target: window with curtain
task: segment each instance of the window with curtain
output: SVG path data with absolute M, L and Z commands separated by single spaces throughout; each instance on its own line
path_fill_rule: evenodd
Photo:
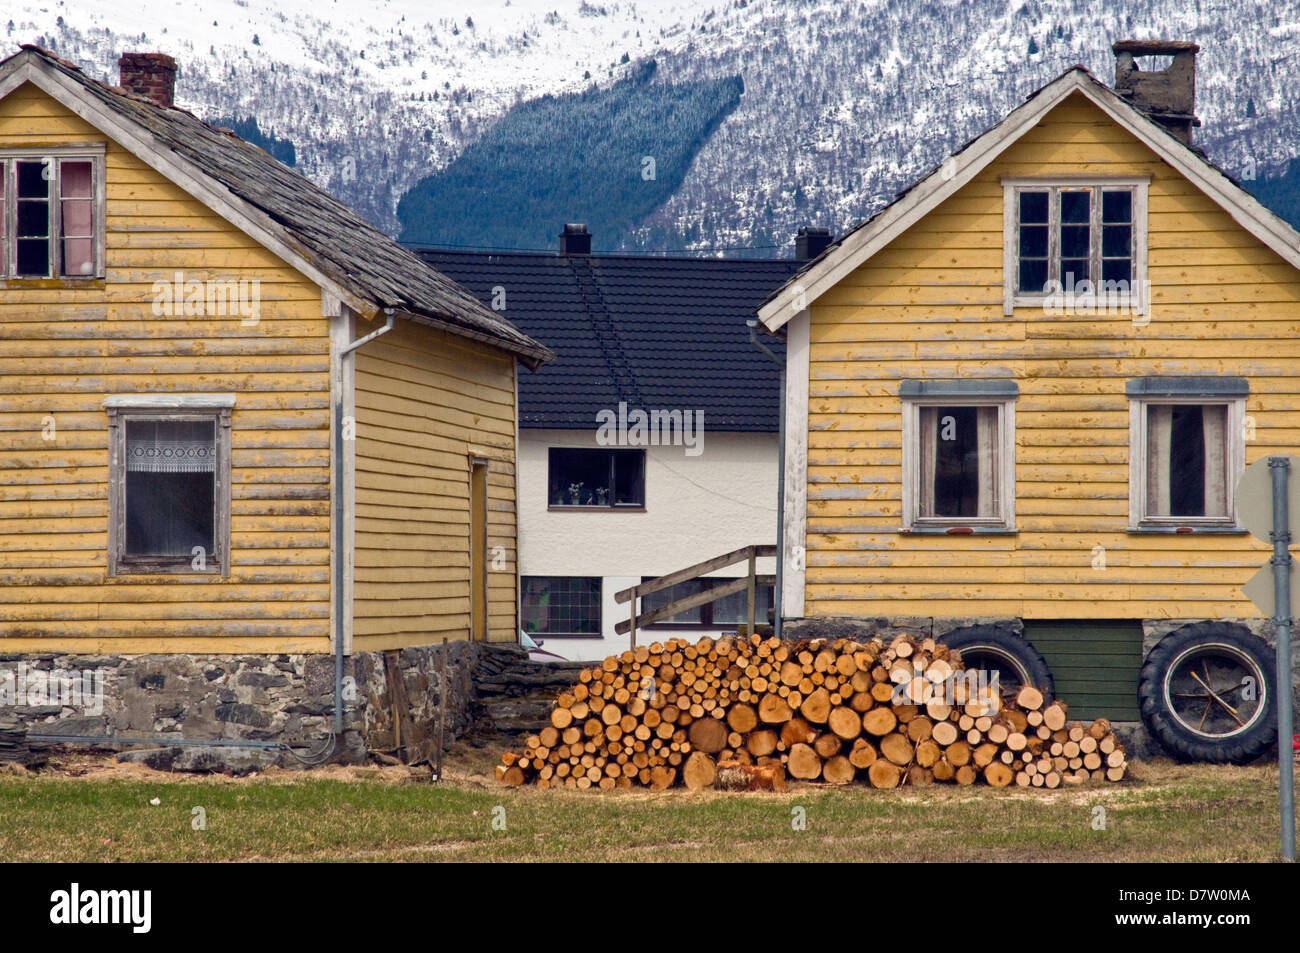
M 919 517 L 980 518 L 996 518 L 998 511 L 999 429 L 999 406 L 927 406 L 919 408 L 920 438 L 920 471 L 918 513 Z
M 1223 404 L 1146 404 L 1146 518 L 1190 518 L 1230 519 L 1228 460 L 1230 455 L 1228 440 L 1228 406 Z
M 97 155 L 43 155 L 27 152 L 0 157 L 0 211 L 11 210 L 0 218 L 0 275 L 18 278 L 92 278 L 101 275 L 100 251 L 103 227 L 97 184 L 102 178 L 102 157 Z
M 196 546 L 209 556 L 215 552 L 216 430 L 214 421 L 127 420 L 125 438 L 125 556 L 193 558 Z
M 904 531 L 1014 531 L 1014 451 L 1015 405 L 1020 390 L 1013 379 L 908 379 L 900 382 L 899 393 L 902 402 L 903 472 L 901 514 Z

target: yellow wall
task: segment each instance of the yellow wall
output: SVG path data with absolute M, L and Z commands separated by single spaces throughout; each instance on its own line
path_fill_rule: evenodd
M 471 454 L 488 458 L 488 571 L 490 640 L 516 640 L 515 425 L 514 360 L 499 351 L 429 329 L 398 322 L 392 331 L 356 351 L 356 496 L 354 648 L 359 652 L 467 638 L 470 618 L 469 487 Z M 494 552 L 501 557 L 494 569 Z
M 0 281 L 0 652 L 288 652 L 329 650 L 329 582 L 329 338 L 318 289 L 301 275 L 112 141 L 107 141 L 106 281 L 35 290 Z M 103 400 L 110 394 L 233 391 L 231 569 L 229 579 L 170 575 L 106 577 L 108 436 Z M 260 279 L 260 324 L 245 328 L 238 317 L 154 317 L 152 282 L 171 279 L 178 269 L 189 279 Z M 103 142 L 106 136 L 27 84 L 0 101 L 0 147 Z M 43 417 L 55 418 L 55 440 L 42 438 Z
M 1246 464 L 1273 452 L 1294 452 L 1300 441 L 1300 274 L 1078 93 L 1063 102 L 979 176 L 811 306 L 806 614 L 1059 618 L 1214 618 L 1259 616 L 1238 589 L 1267 558 L 1267 547 L 1248 536 L 1135 534 L 1128 532 L 1129 409 L 1124 380 L 1136 376 L 1213 374 L 1248 378 L 1246 412 L 1257 424 L 1257 436 L 1246 444 Z M 1059 175 L 1149 175 L 1150 324 L 1136 327 L 1130 315 L 1048 317 L 1041 309 L 1019 308 L 1008 318 L 1002 312 L 1003 177 Z M 986 377 L 1010 369 L 1021 390 L 1016 406 L 1016 519 L 1018 536 L 901 536 L 901 423 L 899 381 L 906 378 Z M 1106 549 L 1107 569 L 1092 569 L 1094 546 Z

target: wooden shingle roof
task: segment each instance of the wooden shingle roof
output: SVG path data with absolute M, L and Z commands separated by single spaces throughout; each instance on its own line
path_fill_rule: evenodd
M 127 121 L 157 150 L 169 150 L 233 206 L 255 210 L 259 223 L 272 229 L 282 244 L 309 262 L 321 275 L 346 292 L 368 318 L 387 308 L 414 322 L 431 325 L 502 348 L 534 368 L 553 357 L 548 348 L 523 333 L 458 284 L 432 268 L 325 191 L 252 144 L 177 107 L 164 107 L 89 77 L 81 69 L 38 47 L 24 44 L 21 52 L 0 63 L 0 83 L 24 66 L 37 66 L 37 72 L 54 79 L 53 88 L 65 91 L 71 83 L 88 99 L 96 115 L 106 110 Z

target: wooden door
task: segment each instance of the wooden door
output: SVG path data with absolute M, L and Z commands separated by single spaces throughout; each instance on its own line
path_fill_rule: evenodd
M 470 540 L 471 622 L 471 639 L 486 642 L 488 635 L 487 566 L 487 482 L 488 466 L 486 460 L 471 460 L 470 481 Z

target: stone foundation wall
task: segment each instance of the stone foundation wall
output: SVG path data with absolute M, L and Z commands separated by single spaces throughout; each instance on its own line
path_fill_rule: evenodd
M 72 735 L 87 739 L 75 748 L 118 752 L 123 746 L 91 740 L 143 736 L 159 746 L 128 748 L 122 757 L 164 769 L 244 772 L 272 764 L 291 767 L 299 763 L 288 751 L 247 747 L 167 745 L 169 739 L 282 742 L 301 755 L 326 749 L 334 718 L 334 657 L 327 655 L 175 655 L 101 656 L 45 655 L 0 655 L 0 729 L 7 743 L 0 746 L 0 757 L 35 761 L 54 746 L 31 735 Z M 555 694 L 576 679 L 577 664 L 534 663 L 517 644 L 448 643 L 443 682 L 442 645 L 357 654 L 344 660 L 344 731 L 330 760 L 359 764 L 375 753 L 415 764 L 435 755 L 439 706 L 446 697 L 445 747 L 465 738 L 503 736 L 541 728 Z

